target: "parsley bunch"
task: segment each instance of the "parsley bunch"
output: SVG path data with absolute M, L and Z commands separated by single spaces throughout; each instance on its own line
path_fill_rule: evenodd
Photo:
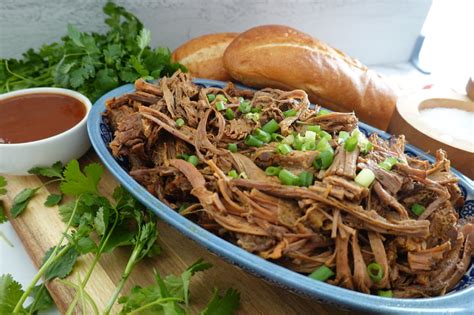
M 108 2 L 102 9 L 107 16 L 105 23 L 110 27 L 106 34 L 92 33 L 81 33 L 72 25 L 68 25 L 67 36 L 63 37 L 62 41 L 42 46 L 38 51 L 31 49 L 24 53 L 22 59 L 0 59 L 0 93 L 31 87 L 51 86 L 75 89 L 94 101 L 108 91 L 125 83 L 134 82 L 137 78 L 153 79 L 166 75 L 170 75 L 178 69 L 186 70 L 183 66 L 172 62 L 169 49 L 163 48 L 150 49 L 151 34 L 135 16 L 116 4 Z
M 30 173 L 50 178 L 51 180 L 36 188 L 24 188 L 14 199 L 10 212 L 14 218 L 27 209 L 29 201 L 33 198 L 38 190 L 50 183 L 59 181 L 61 194 L 53 194 L 47 197 L 45 206 L 58 205 L 65 195 L 70 201 L 59 205 L 59 213 L 66 226 L 63 235 L 57 245 L 46 252 L 41 268 L 28 286 L 24 289 L 9 275 L 0 276 L 0 314 L 14 313 L 31 314 L 47 308 L 52 304 L 52 300 L 43 284 L 37 285 L 41 278 L 48 281 L 58 278 L 62 283 L 75 289 L 76 293 L 66 313 L 71 315 L 80 301 L 84 313 L 90 307 L 96 315 L 99 311 L 92 297 L 88 295 L 85 289 L 93 271 L 102 254 L 108 253 L 121 246 L 129 246 L 132 250 L 119 282 L 103 313 L 109 314 L 135 266 L 144 258 L 157 255 L 161 251 L 156 242 L 158 237 L 155 218 L 153 214 L 139 203 L 130 193 L 120 186 L 116 187 L 112 195 L 113 201 L 100 194 L 98 185 L 103 173 L 103 168 L 97 163 L 90 164 L 81 169 L 77 160 L 72 160 L 65 168 L 59 161 L 50 167 L 40 167 L 32 169 Z M 129 297 L 123 297 L 118 301 L 124 305 L 122 313 L 136 313 L 134 309 L 163 308 L 169 314 L 185 314 L 181 304 L 187 305 L 189 300 L 189 282 L 194 273 L 210 268 L 209 264 L 199 261 L 184 272 L 180 277 L 168 276 L 163 280 L 157 275 L 160 292 L 146 295 L 137 303 L 137 292 L 141 292 L 141 297 L 150 290 L 134 289 Z M 232 314 L 239 304 L 239 295 L 234 291 L 228 291 L 222 298 L 216 293 L 207 308 L 211 310 L 202 314 Z M 70 275 L 79 256 L 92 253 L 94 258 L 84 277 L 78 278 L 76 283 L 62 279 Z M 5 193 L 6 181 L 0 177 L 0 194 Z M 25 307 L 25 301 L 30 296 L 34 301 Z

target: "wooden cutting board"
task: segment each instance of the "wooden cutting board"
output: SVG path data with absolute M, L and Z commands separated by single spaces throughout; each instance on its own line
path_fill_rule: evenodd
M 198 273 L 191 281 L 191 312 L 196 313 L 204 307 L 210 299 L 214 288 L 219 288 L 221 292 L 230 287 L 237 289 L 241 294 L 241 306 L 238 314 L 349 314 L 349 312 L 338 309 L 333 306 L 319 304 L 309 299 L 301 297 L 266 282 L 226 262 L 183 236 L 163 222 L 158 222 L 158 228 L 160 236 L 159 243 L 163 249 L 162 254 L 155 258 L 143 261 L 136 267 L 123 291 L 127 294 L 134 285 L 146 286 L 153 283 L 155 269 L 162 275 L 173 273 L 178 275 L 201 256 L 206 261 L 212 263 L 214 267 L 202 273 Z M 22 215 L 10 221 L 37 268 L 40 264 L 46 250 L 56 245 L 65 226 L 60 219 L 56 207 L 51 208 L 45 207 L 43 203 L 49 194 L 58 191 L 58 186 L 53 184 L 39 191 Z M 86 290 L 95 300 L 100 310 L 104 308 L 115 287 L 128 259 L 129 249 L 123 248 L 108 254 L 104 254 L 89 280 Z M 8 210 L 11 206 L 13 197 L 24 188 L 40 186 L 45 179 L 35 176 L 6 176 L 8 183 L 8 193 L 4 201 Z M 55 280 L 48 284 L 48 289 L 61 313 L 65 312 L 74 296 L 74 291 Z M 90 254 L 80 258 L 72 274 L 67 280 L 77 283 L 78 274 L 82 279 L 94 256 Z M 105 172 L 99 186 L 100 192 L 109 197 L 117 183 L 109 172 Z M 99 161 L 94 152 L 90 152 L 80 160 L 82 164 Z M 76 314 L 89 314 L 90 310 L 82 311 L 78 306 Z M 118 313 L 121 307 L 116 305 L 112 313 Z

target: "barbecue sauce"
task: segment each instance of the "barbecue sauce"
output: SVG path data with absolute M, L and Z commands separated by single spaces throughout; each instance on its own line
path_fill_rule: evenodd
M 22 95 L 5 99 L 0 101 L 0 143 L 22 143 L 35 141 L 48 138 L 59 134 L 70 129 L 81 121 L 86 114 L 86 108 L 84 104 L 75 98 L 64 94 L 42 93 Z

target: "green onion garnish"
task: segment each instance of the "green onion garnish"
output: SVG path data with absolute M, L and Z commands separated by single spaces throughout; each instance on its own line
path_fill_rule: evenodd
M 360 152 L 363 154 L 366 154 L 373 149 L 373 144 L 369 141 L 366 138 L 366 141 L 359 141 Z
M 236 170 L 232 169 L 234 170 L 229 171 L 227 175 L 232 178 L 238 178 L 239 176 Z
M 187 161 L 195 166 L 197 166 L 199 162 L 199 160 L 196 155 L 190 155 L 187 159 Z
M 267 132 L 259 128 L 258 128 L 254 130 L 253 134 L 256 138 L 265 143 L 269 143 L 271 141 L 271 137 L 270 133 Z
M 238 108 L 239 111 L 245 114 L 248 113 L 250 113 L 251 109 L 251 105 L 250 101 L 245 101 L 241 102 Z
M 224 102 L 220 100 L 221 101 L 217 101 L 215 104 L 216 109 L 219 111 L 225 110 L 226 108 Z
M 229 120 L 235 119 L 234 118 L 234 113 L 232 109 L 231 108 L 227 108 L 225 113 L 225 117 Z
M 320 152 L 313 162 L 313 167 L 318 170 L 322 170 L 326 169 L 332 164 L 334 156 L 334 154 L 331 147 L 331 150 L 325 150 Z
M 262 130 L 266 132 L 271 134 L 272 133 L 276 132 L 279 128 L 279 126 L 277 122 L 273 119 L 269 121 L 262 127 Z
M 254 136 L 253 135 L 249 135 L 245 140 L 244 144 L 245 143 L 248 146 L 256 147 L 260 147 L 265 143 L 263 142 Z
M 416 203 L 412 205 L 411 210 L 415 215 L 419 216 L 425 211 L 425 207 L 417 203 Z
M 344 131 L 340 131 L 338 137 L 338 142 L 341 143 L 345 142 L 350 136 L 350 134 L 348 132 Z
M 388 171 L 390 171 L 394 165 L 395 165 L 399 162 L 398 161 L 395 157 L 388 157 L 382 162 L 378 164 L 379 166 L 380 167 Z
M 333 152 L 333 150 L 327 139 L 324 138 L 320 140 L 316 147 L 316 150 L 321 151 L 329 151 Z
M 369 187 L 375 179 L 375 175 L 372 170 L 365 168 L 363 168 L 355 178 L 355 182 L 365 187 Z
M 245 116 L 246 119 L 250 119 L 254 121 L 254 122 L 258 122 L 260 118 L 260 114 L 258 113 L 247 113 Z
M 393 293 L 392 290 L 378 290 L 377 293 L 378 296 L 383 297 L 391 298 L 393 297 Z
M 278 153 L 285 155 L 293 151 L 290 145 L 282 143 L 280 144 L 278 144 L 276 149 Z
M 318 125 L 307 125 L 306 128 L 306 130 L 312 131 L 318 133 L 321 131 L 321 127 Z
M 178 212 L 181 212 L 188 208 L 190 205 L 191 204 L 184 202 L 186 203 L 184 203 L 179 207 Z
M 315 280 L 322 281 L 324 282 L 333 276 L 334 276 L 334 272 L 328 267 L 325 265 L 323 265 L 319 267 L 310 274 L 309 277 Z
M 224 95 L 220 94 L 219 94 L 216 96 L 216 100 L 221 101 L 223 101 L 225 104 L 228 100 Z
M 330 140 L 332 139 L 332 136 L 327 132 L 323 130 L 321 130 L 318 134 L 319 137 L 323 139 Z
M 179 159 L 187 160 L 189 157 L 189 155 L 187 154 L 178 154 L 176 157 Z
M 331 111 L 324 109 L 320 109 L 320 110 L 317 115 L 317 116 L 321 116 L 326 115 L 331 113 Z
M 182 127 L 185 123 L 183 119 L 182 118 L 178 118 L 175 122 L 177 127 L 180 128 L 178 127 Z
M 306 171 L 304 171 L 300 173 L 298 177 L 299 177 L 299 182 L 301 186 L 309 187 L 310 186 L 313 184 L 313 173 Z
M 234 143 L 230 143 L 229 145 L 228 143 L 228 150 L 232 152 L 232 153 L 236 153 L 238 149 L 237 146 L 238 145 Z
M 375 262 L 371 263 L 367 266 L 367 271 L 369 275 L 369 276 L 374 282 L 379 283 L 382 279 L 384 275 L 384 273 L 383 269 L 381 265 Z
M 353 152 L 357 146 L 358 142 L 358 138 L 354 136 L 350 136 L 344 143 L 344 149 L 349 152 Z
M 289 134 L 291 135 L 286 136 L 284 140 L 282 140 L 282 144 L 283 143 L 291 145 L 294 143 L 295 138 L 293 134 Z
M 292 185 L 299 186 L 299 177 L 295 175 L 289 171 L 285 169 L 283 169 L 279 172 L 278 176 L 280 180 L 283 185 Z
M 207 98 L 209 102 L 211 102 L 215 100 L 216 98 L 215 94 L 207 94 Z
M 301 148 L 302 151 L 312 151 L 316 149 L 316 142 L 314 141 L 310 141 L 303 143 L 303 144 Z
M 293 147 L 294 149 L 298 150 L 302 150 L 303 142 L 304 144 L 304 138 L 300 136 L 302 135 L 297 134 L 294 138 Z
M 275 141 L 281 142 L 282 141 L 286 138 L 281 135 L 277 133 L 272 133 L 271 136 L 272 140 Z
M 272 176 L 278 176 L 279 174 L 282 169 L 282 167 L 281 167 L 270 166 L 266 168 L 265 171 L 266 174 Z
M 297 112 L 295 109 L 290 109 L 284 112 L 283 111 L 283 115 L 286 117 L 289 117 L 296 116 Z
M 251 110 L 252 113 L 260 113 L 262 110 L 262 108 L 260 107 L 252 107 Z

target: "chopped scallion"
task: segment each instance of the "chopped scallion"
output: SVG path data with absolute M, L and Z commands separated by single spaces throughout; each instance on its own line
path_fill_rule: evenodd
M 236 170 L 232 169 L 234 170 L 229 171 L 227 175 L 232 178 L 236 178 L 235 179 L 239 177 L 239 176 Z
M 367 266 L 367 271 L 369 275 L 369 276 L 374 282 L 379 283 L 382 279 L 384 277 L 384 273 L 383 269 L 381 265 L 375 262 L 371 263 Z
M 344 143 L 344 149 L 349 152 L 353 152 L 357 146 L 358 142 L 358 138 L 353 136 L 350 136 Z
M 318 125 L 307 125 L 306 128 L 306 130 L 308 130 L 318 133 L 321 131 L 321 127 Z
M 318 136 L 322 139 L 331 140 L 332 138 L 332 136 L 327 132 L 323 130 L 322 129 L 319 133 L 318 131 Z
M 221 101 L 223 101 L 225 104 L 228 100 L 224 95 L 220 94 L 219 94 L 216 96 L 216 100 Z
M 355 178 L 355 182 L 365 187 L 369 187 L 375 179 L 375 175 L 372 170 L 365 168 L 363 168 Z
M 290 145 L 282 143 L 277 145 L 277 152 L 281 154 L 285 155 L 293 151 Z
M 393 297 L 393 293 L 392 290 L 378 290 L 377 293 L 378 296 L 383 297 L 391 298 Z
M 294 109 L 290 109 L 284 112 L 283 113 L 283 114 L 285 117 L 289 117 L 296 116 L 297 115 L 297 111 Z
M 248 146 L 256 147 L 260 147 L 265 143 L 263 142 L 254 136 L 253 135 L 249 135 L 245 140 L 245 144 Z
M 260 107 L 252 107 L 250 111 L 253 113 L 260 113 L 262 110 L 262 108 Z
M 219 111 L 225 110 L 226 108 L 224 102 L 221 100 L 220 100 L 216 102 L 215 105 L 216 109 Z
M 269 121 L 264 125 L 263 124 L 262 130 L 270 134 L 275 132 L 280 128 L 277 122 L 273 119 Z
M 176 157 L 179 159 L 187 160 L 189 157 L 189 155 L 187 154 L 178 154 Z
M 286 136 L 284 140 L 282 140 L 282 143 L 291 145 L 293 144 L 295 139 L 294 135 L 290 134 L 291 135 Z
M 256 128 L 253 134 L 256 138 L 265 143 L 269 143 L 271 141 L 271 137 L 270 133 L 267 132 L 259 128 Z
M 313 162 L 313 167 L 318 170 L 323 170 L 328 168 L 332 163 L 334 158 L 334 154 L 331 147 L 331 150 L 325 150 L 320 152 Z
M 319 267 L 310 274 L 309 277 L 315 280 L 322 281 L 324 282 L 333 276 L 334 276 L 334 272 L 328 267 L 325 265 L 323 265 Z
M 230 143 L 229 145 L 228 143 L 228 150 L 232 152 L 232 153 L 236 153 L 238 149 L 237 146 L 238 145 L 234 143 Z
M 382 162 L 378 164 L 379 166 L 380 167 L 388 171 L 390 171 L 394 165 L 395 165 L 399 162 L 398 161 L 395 157 L 388 157 Z
M 306 171 L 304 171 L 300 173 L 298 177 L 299 177 L 299 182 L 300 186 L 310 187 L 313 183 L 313 173 Z
M 331 113 L 331 111 L 324 109 L 320 109 L 320 110 L 317 115 L 317 116 L 321 116 L 326 115 Z
M 235 119 L 234 118 L 234 113 L 232 109 L 231 108 L 227 108 L 225 113 L 225 117 L 229 120 Z
M 177 127 L 178 127 L 178 128 L 183 126 L 185 123 L 185 122 L 182 118 L 178 118 L 175 122 Z
M 272 133 L 271 136 L 272 140 L 275 141 L 281 142 L 282 141 L 286 138 L 281 135 L 277 133 Z
M 417 203 L 416 203 L 412 205 L 411 210 L 415 215 L 419 216 L 425 211 L 425 207 Z
M 245 114 L 250 113 L 251 109 L 251 105 L 250 101 L 244 101 L 242 102 L 241 102 L 238 108 L 239 111 Z
M 285 169 L 283 169 L 279 172 L 278 176 L 280 180 L 283 185 L 292 185 L 299 186 L 299 177 L 295 175 L 289 171 Z
M 350 136 L 350 134 L 348 132 L 344 131 L 340 131 L 338 137 L 338 143 L 342 143 L 346 141 Z
M 199 164 L 199 160 L 196 155 L 190 155 L 187 159 L 187 161 L 195 166 L 197 166 Z
M 260 118 L 260 114 L 258 113 L 247 113 L 245 116 L 246 119 L 250 119 L 254 121 L 254 122 L 258 122 Z
M 207 98 L 209 102 L 211 102 L 215 100 L 216 98 L 215 94 L 207 94 Z
M 308 141 L 303 143 L 301 149 L 303 151 L 312 151 L 316 149 L 316 143 L 313 139 L 313 141 Z
M 282 169 L 282 167 L 281 167 L 270 166 L 266 168 L 265 171 L 266 174 L 272 176 L 278 176 L 279 174 Z

